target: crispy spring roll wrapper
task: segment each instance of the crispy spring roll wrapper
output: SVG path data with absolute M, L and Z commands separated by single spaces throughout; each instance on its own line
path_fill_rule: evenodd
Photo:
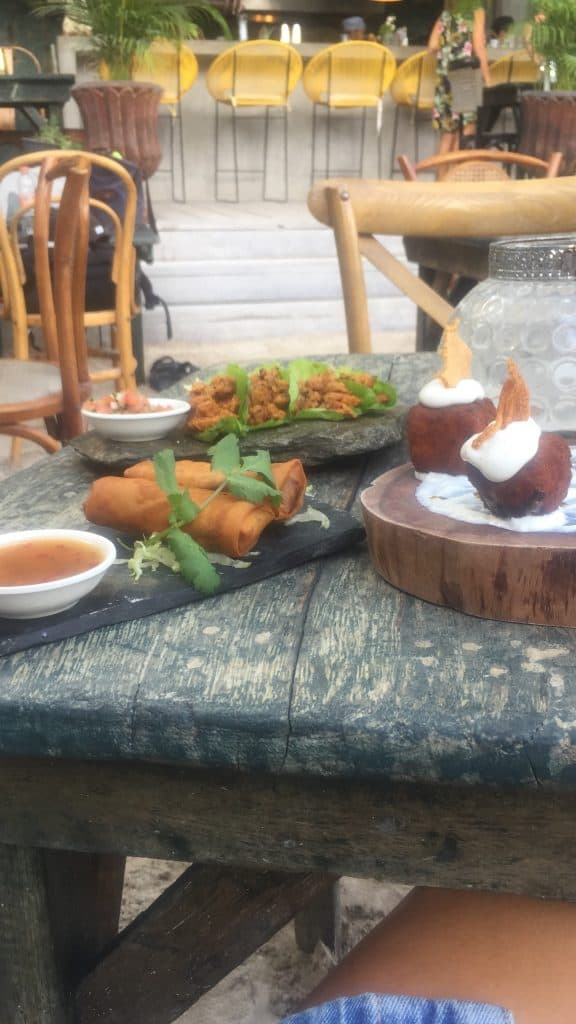
M 280 505 L 274 509 L 274 518 L 281 521 L 289 518 L 302 509 L 307 482 L 303 466 L 300 460 L 294 459 L 283 463 L 273 463 L 272 469 L 277 488 L 282 492 L 282 499 Z M 178 460 L 176 464 L 176 478 L 179 487 L 214 490 L 223 482 L 224 474 L 211 471 L 209 463 L 186 460 Z M 154 467 L 152 461 L 143 461 L 125 470 L 124 476 L 132 479 L 139 478 L 155 481 Z
M 84 507 L 84 513 L 90 522 L 130 534 L 148 534 L 166 529 L 169 525 L 170 506 L 166 496 L 154 481 L 138 478 L 103 477 L 95 481 Z M 209 551 L 221 553 L 236 558 L 246 555 L 258 542 L 263 529 L 276 518 L 273 506 L 267 502 L 257 505 L 222 492 L 184 530 Z M 201 506 L 213 491 L 194 487 L 188 489 L 192 500 Z

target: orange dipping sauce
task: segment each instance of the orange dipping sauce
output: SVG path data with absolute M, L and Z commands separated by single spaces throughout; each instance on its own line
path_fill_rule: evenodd
M 63 538 L 40 538 L 18 541 L 0 547 L 0 587 L 28 586 L 57 580 L 82 573 L 100 564 L 104 558 L 102 550 L 93 543 Z

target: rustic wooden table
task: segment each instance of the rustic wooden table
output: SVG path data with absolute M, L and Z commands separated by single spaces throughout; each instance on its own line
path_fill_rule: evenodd
M 3 1024 L 63 1024 L 103 1020 L 120 1024 L 168 1023 L 301 908 L 325 897 L 336 875 L 345 874 L 443 886 L 473 886 L 575 899 L 576 769 L 576 631 L 475 619 L 415 599 L 390 587 L 373 572 L 365 548 L 356 548 L 246 588 L 171 612 L 102 629 L 74 639 L 15 654 L 0 660 L 0 1018 Z M 66 451 L 5 482 L 0 505 L 3 529 L 36 525 L 70 526 L 82 524 L 81 501 L 95 473 Z M 124 857 L 128 855 L 189 861 L 194 865 L 135 923 L 116 937 Z M 355 509 L 358 494 L 373 478 L 406 455 L 398 448 L 310 473 L 318 498 Z M 407 403 L 438 363 L 432 354 L 394 357 L 354 357 L 395 381 Z

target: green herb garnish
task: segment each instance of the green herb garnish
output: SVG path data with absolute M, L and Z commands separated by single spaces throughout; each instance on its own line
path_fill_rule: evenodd
M 239 498 L 258 504 L 267 499 L 277 506 L 281 503 L 281 492 L 276 488 L 269 452 L 260 450 L 253 456 L 241 457 L 237 437 L 229 434 L 209 449 L 212 470 L 223 474 L 224 479 L 201 506 L 193 502 L 187 490 L 180 490 L 176 477 L 176 463 L 173 450 L 166 449 L 156 454 L 153 459 L 156 481 L 170 502 L 169 527 L 135 543 L 132 556 L 127 563 L 134 579 L 138 580 L 146 568 L 153 571 L 161 564 L 181 574 L 187 582 L 203 593 L 212 594 L 218 589 L 220 578 L 204 548 L 182 529 L 194 520 L 222 491 L 227 490 Z

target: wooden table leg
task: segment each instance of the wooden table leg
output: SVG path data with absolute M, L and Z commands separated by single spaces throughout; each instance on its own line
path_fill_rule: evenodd
M 303 909 L 294 918 L 295 939 L 299 949 L 304 953 L 312 954 L 319 939 L 333 953 L 337 960 L 340 958 L 340 910 L 339 885 L 336 881 L 332 886 L 325 888 Z
M 125 858 L 117 855 L 92 854 L 53 850 L 44 850 L 44 858 L 50 915 L 57 959 L 67 988 L 74 991 L 82 978 L 98 963 L 103 951 L 117 936 L 124 878 Z
M 56 959 L 49 912 L 46 878 L 42 850 L 0 845 L 0 1019 L 3 1024 L 72 1024 L 74 1018 L 72 997 L 66 990 Z

